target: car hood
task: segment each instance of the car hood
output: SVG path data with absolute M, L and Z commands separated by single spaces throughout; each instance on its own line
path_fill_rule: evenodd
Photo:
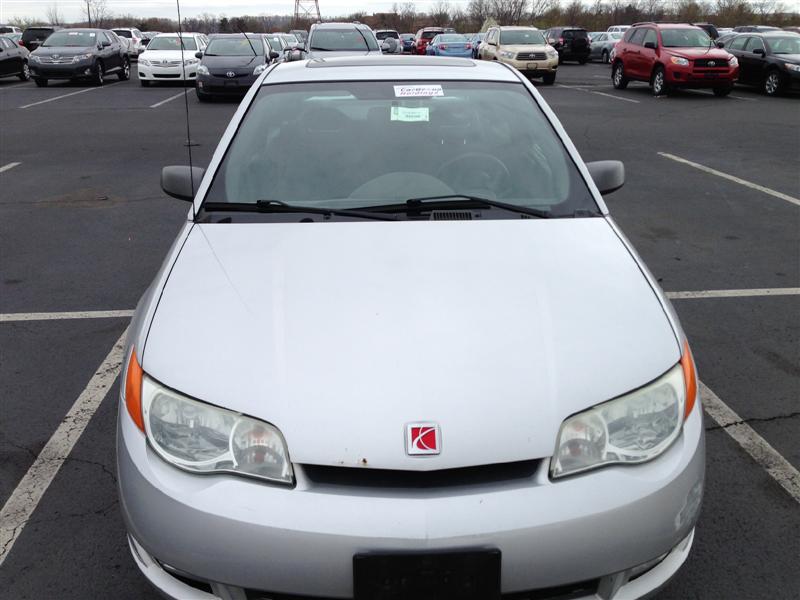
M 776 54 L 775 57 L 780 59 L 786 62 L 794 64 L 800 64 L 800 54 Z
M 673 55 L 691 59 L 705 58 L 713 60 L 717 59 L 722 60 L 728 60 L 732 57 L 726 50 L 717 48 L 665 48 L 666 51 Z
M 201 62 L 210 69 L 253 68 L 265 62 L 265 56 L 261 55 L 253 56 L 213 56 L 205 55 Z
M 642 386 L 670 369 L 680 359 L 678 343 L 662 307 L 635 261 L 605 218 L 555 220 L 496 220 L 480 222 L 349 222 L 278 224 L 210 224 L 194 226 L 174 264 L 151 325 L 143 355 L 143 369 L 155 379 L 190 396 L 272 422 L 283 432 L 294 463 L 428 470 L 541 458 L 552 454 L 561 422 L 567 416 Z M 403 446 L 405 424 L 431 420 L 441 426 L 443 449 L 439 456 L 408 457 Z
M 147 50 L 138 58 L 152 61 L 169 60 L 181 60 L 181 50 Z M 196 53 L 195 51 L 185 50 L 183 53 L 184 59 L 194 59 Z
M 66 46 L 62 47 L 56 46 L 49 46 L 47 47 L 39 46 L 33 53 L 38 56 L 46 56 L 57 55 L 65 57 L 97 52 L 97 48 L 92 46 L 86 47 L 78 47 Z

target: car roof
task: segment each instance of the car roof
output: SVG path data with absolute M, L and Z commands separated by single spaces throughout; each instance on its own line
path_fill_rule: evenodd
M 540 30 L 536 27 L 534 26 L 499 26 L 496 28 L 502 30 L 500 31 L 513 30 Z
M 325 23 L 316 23 L 312 25 L 312 29 L 341 29 L 346 27 L 370 29 L 366 25 L 362 23 L 344 22 L 327 22 Z

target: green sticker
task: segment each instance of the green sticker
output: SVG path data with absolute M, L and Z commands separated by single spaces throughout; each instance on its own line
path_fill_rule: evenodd
M 414 122 L 429 122 L 429 107 L 420 107 L 412 108 L 400 106 L 391 106 L 391 121 Z

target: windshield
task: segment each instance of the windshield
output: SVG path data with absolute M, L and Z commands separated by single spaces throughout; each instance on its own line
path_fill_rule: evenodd
M 356 51 L 377 50 L 378 47 L 372 35 L 359 30 L 355 28 L 349 28 L 345 29 L 320 29 L 315 31 L 311 40 L 311 50 L 326 51 Z
M 147 47 L 147 50 L 181 50 L 181 43 L 177 36 L 159 36 L 150 41 Z M 196 42 L 194 38 L 183 38 L 183 46 L 185 50 L 197 50 Z
M 662 29 L 661 34 L 664 47 L 708 47 L 713 43 L 710 37 L 703 29 L 690 29 Z
M 451 81 L 441 83 L 421 82 L 364 81 L 265 85 L 261 87 L 224 158 L 204 202 L 255 203 L 261 199 L 317 208 L 358 208 L 402 202 L 410 198 L 465 194 L 552 212 L 553 216 L 572 216 L 578 210 L 598 211 L 587 187 L 544 114 L 523 84 Z
M 85 47 L 94 46 L 97 42 L 96 32 L 68 31 L 70 32 L 60 32 L 54 33 L 48 37 L 42 47 Z
M 205 54 L 215 56 L 253 56 L 254 50 L 258 54 L 264 54 L 264 48 L 260 39 L 249 39 L 241 38 L 226 38 L 212 39 L 207 48 Z
M 771 49 L 772 49 L 773 54 L 800 54 L 800 36 L 794 36 L 790 37 L 788 36 L 784 38 L 772 37 L 767 38 Z
M 507 31 L 501 31 L 500 43 L 504 45 L 542 45 L 546 44 L 543 33 L 541 31 L 533 30 L 509 30 Z
M 292 34 L 283 34 L 282 36 L 287 43 L 291 45 L 295 43 L 295 45 L 300 43 L 298 39 Z

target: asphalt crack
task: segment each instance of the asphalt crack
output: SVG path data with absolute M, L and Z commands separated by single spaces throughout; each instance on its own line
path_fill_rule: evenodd
M 796 411 L 791 413 L 769 417 L 752 417 L 747 419 L 743 419 L 732 422 L 725 425 L 713 425 L 705 428 L 706 432 L 710 431 L 726 429 L 733 426 L 754 423 L 761 423 L 789 419 L 800 416 L 800 411 Z

